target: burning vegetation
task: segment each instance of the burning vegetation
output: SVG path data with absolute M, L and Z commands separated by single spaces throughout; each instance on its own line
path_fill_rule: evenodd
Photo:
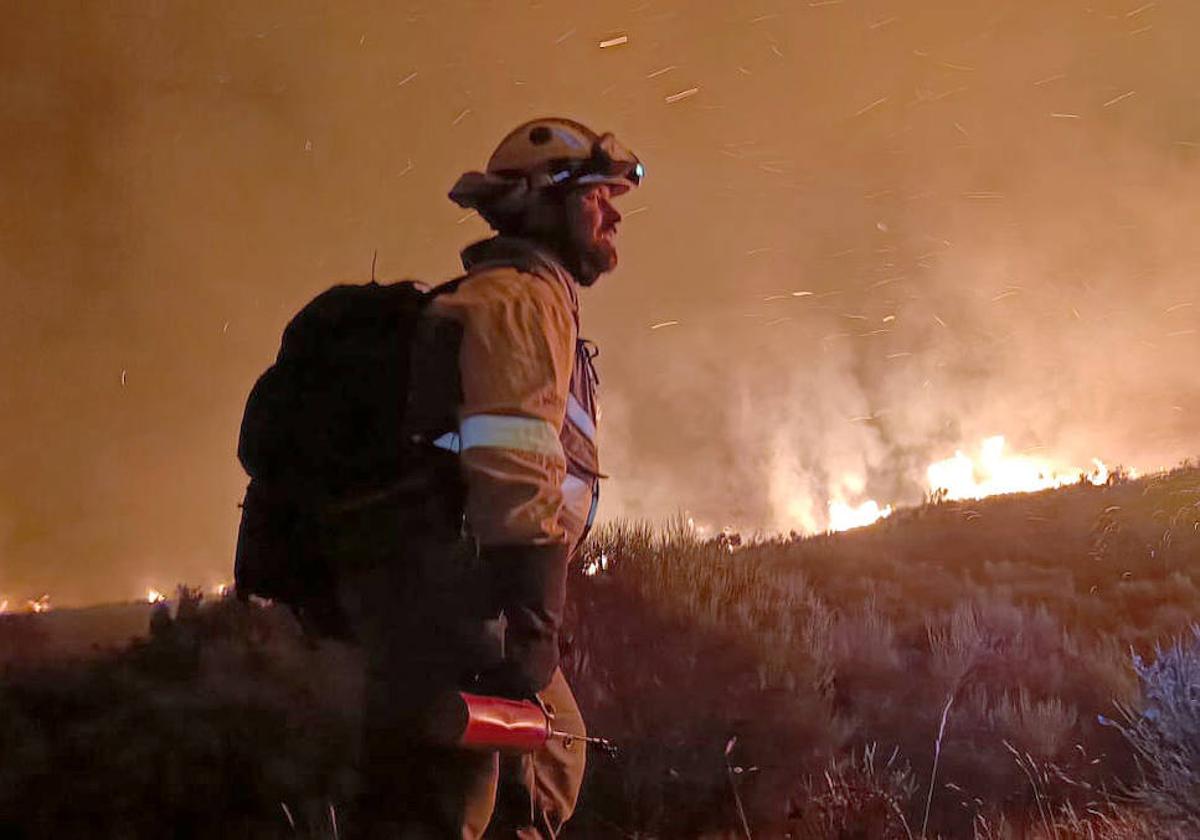
M 928 499 L 939 501 L 950 501 L 980 499 L 996 495 L 1036 492 L 1076 483 L 1105 484 L 1111 476 L 1108 467 L 1097 458 L 1093 458 L 1091 467 L 1084 469 L 1069 467 L 1055 461 L 1027 454 L 1007 454 L 1005 436 L 994 436 L 983 440 L 977 457 L 971 457 L 960 450 L 952 457 L 931 464 L 926 471 Z M 871 524 L 892 514 L 892 505 L 881 506 L 872 498 L 854 507 L 839 501 L 829 502 L 829 531 L 842 531 Z
M 577 836 L 871 838 L 1185 838 L 1200 830 L 1194 792 L 1200 773 L 1188 734 L 1200 719 L 1188 686 L 1200 679 L 1191 624 L 1200 612 L 1200 469 L 1183 468 L 1134 480 L 1115 473 L 1103 484 L 1077 480 L 1057 489 L 980 499 L 939 498 L 846 533 L 737 542 L 731 534 L 703 541 L 683 521 L 664 529 L 627 523 L 603 527 L 590 541 L 574 573 L 564 662 L 592 732 L 618 742 L 618 758 L 593 757 L 574 831 Z M 306 644 L 286 611 L 184 588 L 173 597 L 174 613 L 157 603 L 149 635 L 131 645 L 52 666 L 32 655 L 74 611 L 0 618 L 0 743 L 7 745 L 0 799 L 0 830 L 39 836 L 92 836 L 333 837 L 331 814 L 347 830 L 359 689 L 354 650 L 333 643 Z
M 1076 484 L 1105 485 L 1112 478 L 1135 478 L 1138 472 L 1118 467 L 1114 472 L 1099 458 L 1093 458 L 1088 469 L 1069 466 L 1060 461 L 1029 453 L 1008 454 L 1004 435 L 996 435 L 983 440 L 975 457 L 959 450 L 951 457 L 931 463 L 925 470 L 925 500 L 934 502 L 984 499 L 991 496 L 1035 492 Z M 793 537 L 825 532 L 839 532 L 867 526 L 891 515 L 898 506 L 869 499 L 853 503 L 840 498 L 828 501 L 825 528 L 813 530 L 814 520 L 807 516 L 803 504 L 798 504 L 788 509 L 797 513 L 793 528 L 789 529 Z M 848 491 L 845 495 L 860 495 L 865 482 L 860 475 L 846 474 L 837 483 Z M 703 538 L 708 537 L 713 528 L 690 517 L 687 523 Z M 734 528 L 726 525 L 722 534 L 736 533 Z
M 44 594 L 34 599 L 28 601 L 26 605 L 29 612 L 37 614 L 48 612 L 52 609 L 49 594 Z
M 479 26 L 476 3 L 291 15 L 267 4 L 200 4 L 78 16 L 66 27 L 55 5 L 30 4 L 0 36 L 21 130 L 2 135 L 5 191 L 22 202 L 4 223 L 2 271 L 17 291 L 5 324 L 6 474 L 15 488 L 0 514 L 6 593 L 0 603 L 0 836 L 335 837 L 335 817 L 354 789 L 355 652 L 305 641 L 283 610 L 141 577 L 146 556 L 168 557 L 184 577 L 209 580 L 211 558 L 229 556 L 240 475 L 232 479 L 228 424 L 277 336 L 281 311 L 380 254 L 380 272 L 449 277 L 453 253 L 483 222 L 442 202 L 446 178 L 513 109 L 602 112 L 646 147 L 653 175 L 622 224 L 627 267 L 584 305 L 604 351 L 606 512 L 625 518 L 596 532 L 576 569 L 565 661 L 590 727 L 625 748 L 616 762 L 593 761 L 574 831 L 584 837 L 1198 837 L 1194 623 L 1200 614 L 1200 471 L 1192 467 L 1142 477 L 1115 464 L 1173 464 L 1195 445 L 1200 128 L 1194 105 L 1200 4 L 1140 2 L 862 4 L 820 0 L 757 12 L 735 4 L 633 4 L 600 17 L 518 3 Z M 126 601 L 115 614 L 60 607 L 96 595 Z M 685 505 L 695 517 L 661 529 L 633 523 Z

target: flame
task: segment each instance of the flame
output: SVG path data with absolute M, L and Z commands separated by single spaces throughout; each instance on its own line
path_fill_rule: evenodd
M 876 500 L 870 499 L 854 507 L 844 501 L 833 501 L 829 503 L 829 531 L 838 532 L 866 526 L 888 516 L 892 513 L 892 506 L 888 505 L 881 508 Z
M 219 598 L 222 598 L 226 596 L 230 590 L 229 584 L 223 582 L 215 585 L 212 589 L 212 594 Z
M 147 604 L 156 604 L 166 601 L 166 596 L 162 593 L 152 588 L 147 588 L 146 598 Z
M 51 610 L 50 595 L 44 594 L 33 600 L 27 601 L 27 606 L 30 611 L 38 614 L 47 612 Z
M 930 491 L 935 497 L 949 500 L 976 499 L 999 494 L 1030 492 L 1060 487 L 1078 482 L 1082 479 L 1096 485 L 1103 485 L 1109 478 L 1109 469 L 1100 459 L 1093 459 L 1093 469 L 1085 470 L 1026 455 L 1009 455 L 1004 452 L 1006 443 L 1003 435 L 986 438 L 981 444 L 978 458 L 973 459 L 960 450 L 952 457 L 930 465 L 926 475 Z
M 0 614 L 5 614 L 8 610 L 9 603 L 8 599 L 0 600 Z
M 608 558 L 606 553 L 601 553 L 598 557 L 589 561 L 583 569 L 583 573 L 588 576 L 593 576 L 600 572 L 607 571 L 608 565 Z
M 861 499 L 867 485 L 867 476 L 863 473 L 853 471 L 842 474 L 833 488 L 833 497 L 827 504 L 827 532 L 838 532 L 866 526 L 890 515 L 893 509 L 890 505 L 882 506 L 875 499 L 866 499 L 857 504 L 849 503 L 847 499 Z
M 935 462 L 927 468 L 926 479 L 931 497 L 940 500 L 967 500 L 1002 494 L 1030 492 L 1056 488 L 1085 481 L 1095 485 L 1104 485 L 1110 478 L 1109 467 L 1098 458 L 1093 458 L 1089 469 L 1082 469 L 1047 459 L 1005 452 L 1006 438 L 999 435 L 983 439 L 977 457 L 972 458 L 959 449 L 952 457 Z M 839 532 L 870 525 L 892 514 L 892 505 L 881 506 L 875 499 L 867 499 L 857 504 L 848 503 L 845 498 L 861 498 L 865 483 L 860 476 L 846 474 L 835 488 L 835 498 L 828 503 L 827 532 Z M 789 513 L 797 515 L 810 513 L 803 507 L 807 500 L 801 497 L 790 504 Z

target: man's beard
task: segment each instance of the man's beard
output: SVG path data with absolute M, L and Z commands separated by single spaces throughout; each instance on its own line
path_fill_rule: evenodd
M 560 215 L 555 229 L 542 234 L 530 235 L 550 248 L 562 262 L 580 286 L 589 287 L 595 284 L 602 275 L 615 269 L 618 263 L 617 249 L 611 235 L 596 237 L 589 231 L 585 234 L 580 229 L 578 219 L 572 218 L 569 212 Z M 609 229 L 608 233 L 615 234 L 615 227 Z
M 577 249 L 578 270 L 574 273 L 576 280 L 581 286 L 589 287 L 595 284 L 602 275 L 615 269 L 618 263 L 618 256 L 616 248 L 611 240 L 603 239 L 592 243 L 587 247 Z

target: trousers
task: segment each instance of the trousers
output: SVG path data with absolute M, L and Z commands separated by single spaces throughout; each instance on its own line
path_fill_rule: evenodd
M 474 752 L 437 745 L 422 737 L 422 715 L 440 693 L 468 687 L 470 677 L 503 657 L 502 623 L 488 614 L 473 551 L 459 541 L 406 539 L 389 546 L 387 536 L 362 542 L 372 523 L 352 522 L 341 533 L 353 543 L 327 546 L 328 551 L 353 553 L 355 562 L 346 565 L 338 584 L 338 600 L 361 647 L 365 670 L 359 798 L 352 812 L 352 834 L 361 838 L 414 840 L 494 838 L 555 839 L 575 809 L 586 766 L 586 744 L 552 739 L 535 753 L 519 755 Z M 586 734 L 582 715 L 560 669 L 539 696 L 554 716 L 554 729 L 578 735 Z M 379 523 L 383 534 L 396 534 L 386 521 Z

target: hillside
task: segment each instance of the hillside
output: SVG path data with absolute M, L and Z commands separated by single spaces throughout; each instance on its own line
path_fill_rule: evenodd
M 1144 701 L 1128 646 L 1152 658 L 1154 645 L 1180 635 L 1200 613 L 1200 470 L 1188 467 L 1145 479 L 903 510 L 867 529 L 799 540 L 758 541 L 737 549 L 697 539 L 683 526 L 611 525 L 594 536 L 575 569 L 564 664 L 592 730 L 621 744 L 618 759 L 593 758 L 572 837 L 696 837 L 707 836 L 906 837 L 951 837 L 1091 837 L 1186 836 L 1187 796 L 1175 814 L 1138 775 L 1130 743 L 1112 723 Z M 0 699 L 0 833 L 19 836 L 183 836 L 330 837 L 329 818 L 351 795 L 357 689 L 354 651 L 336 644 L 307 645 L 283 610 L 192 598 L 137 643 L 105 652 L 148 618 L 145 604 L 1 618 L 0 635 L 5 664 Z
M 1200 471 L 1186 467 L 1146 479 L 906 509 L 867 529 L 794 541 L 766 541 L 728 554 L 719 543 L 695 544 L 681 527 L 673 536 L 621 528 L 597 537 L 591 549 L 609 571 L 582 587 L 583 674 L 596 728 L 636 729 L 657 763 L 650 776 L 677 770 L 697 743 L 706 743 L 709 766 L 698 771 L 720 800 L 720 746 L 737 734 L 739 760 L 759 767 L 758 777 L 746 786 L 765 822 L 780 831 L 779 807 L 805 769 L 819 780 L 819 756 L 887 755 L 912 765 L 895 796 L 913 808 L 926 799 L 938 731 L 944 734 L 928 829 L 964 837 L 983 826 L 1026 821 L 1047 794 L 1030 783 L 1031 766 L 1054 769 L 1060 803 L 1085 808 L 1104 801 L 1114 779 L 1133 780 L 1132 756 L 1117 730 L 1099 722 L 1139 699 L 1129 645 L 1147 654 L 1200 617 Z M 666 826 L 694 808 L 694 795 L 681 789 L 677 801 L 633 803 L 629 820 L 639 822 L 648 808 Z M 601 623 L 627 601 L 651 606 L 652 618 L 602 628 Z M 639 665 L 596 672 L 589 661 L 615 662 L 623 649 L 639 650 Z M 687 717 L 673 714 L 681 696 L 689 697 Z M 635 714 L 621 703 L 632 696 L 641 698 Z M 670 787 L 647 782 L 657 798 Z
M 114 648 L 126 646 L 134 638 L 146 635 L 152 607 L 146 600 L 67 609 L 54 609 L 44 613 L 8 614 L 0 616 L 0 664 L 18 662 L 41 662 L 90 656 Z

